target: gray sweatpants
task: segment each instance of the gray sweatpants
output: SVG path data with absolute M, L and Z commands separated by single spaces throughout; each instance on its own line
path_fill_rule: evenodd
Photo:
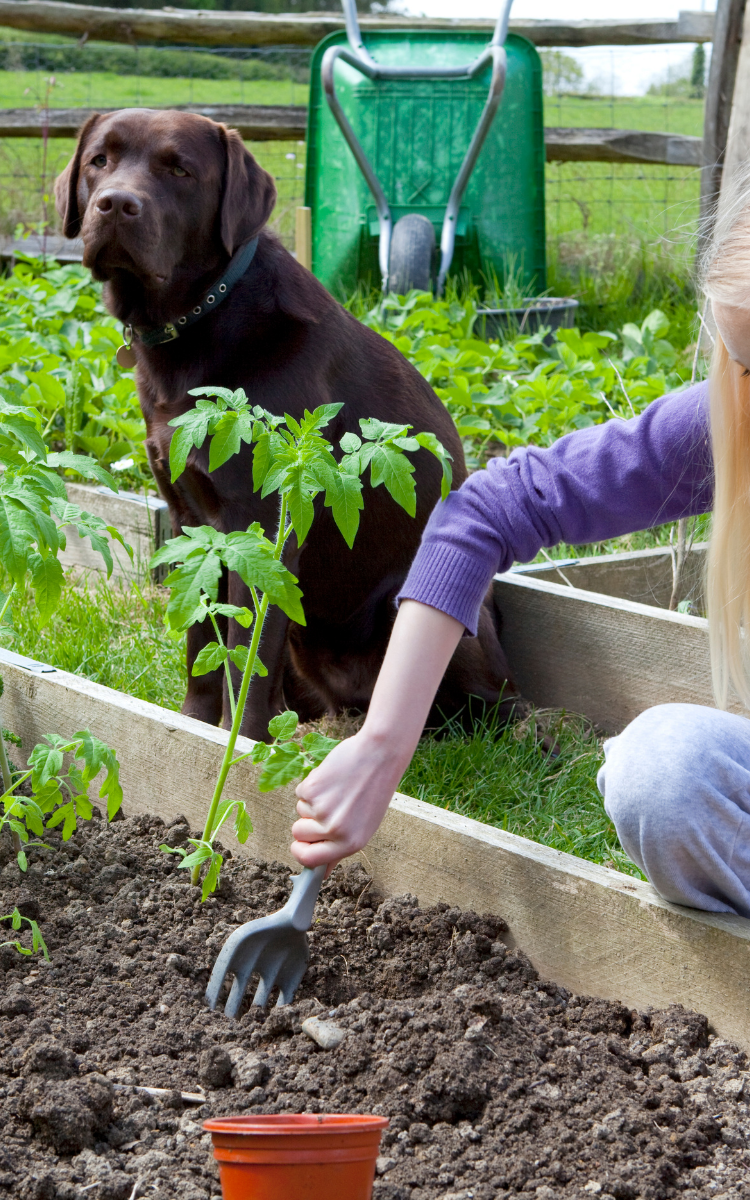
M 672 902 L 714 912 L 729 912 L 750 918 L 750 719 L 718 710 L 690 704 L 666 704 L 643 711 L 620 735 L 605 742 L 605 761 L 596 781 L 624 849 L 662 896 Z

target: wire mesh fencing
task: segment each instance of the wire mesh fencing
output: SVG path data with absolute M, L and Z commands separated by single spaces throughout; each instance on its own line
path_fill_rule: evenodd
M 47 110 L 208 105 L 307 105 L 310 50 L 296 47 L 218 50 L 102 45 L 89 46 L 63 42 L 16 41 L 0 43 L 0 109 L 37 109 L 43 122 Z M 9 234 L 21 223 L 26 229 L 53 228 L 55 221 L 52 194 L 54 179 L 70 158 L 74 148 L 73 139 L 45 136 L 36 137 L 0 137 L 0 231 Z M 305 141 L 264 141 L 246 143 L 251 152 L 276 180 L 279 198 L 271 223 L 288 247 L 294 244 L 294 209 L 303 202 L 305 157 Z
M 0 109 L 36 109 L 42 118 L 47 110 L 206 105 L 307 105 L 311 50 L 297 47 L 215 49 L 80 43 L 53 36 L 42 38 L 0 30 Z M 689 268 L 698 216 L 699 172 L 695 167 L 603 162 L 549 162 L 546 171 L 546 217 L 550 261 L 565 269 L 582 263 L 593 271 L 606 271 L 646 247 L 681 274 Z M 623 47 L 594 47 L 584 52 L 585 70 L 571 71 L 572 56 L 565 51 L 542 52 L 545 70 L 545 125 L 572 128 L 634 129 L 701 136 L 704 100 L 684 86 L 684 63 L 675 67 L 674 47 L 646 47 L 645 73 L 663 80 L 649 95 L 629 95 Z M 55 228 L 51 184 L 74 150 L 71 138 L 0 136 L 0 233 L 11 234 L 21 223 L 26 229 Z M 305 142 L 265 141 L 246 143 L 258 160 L 275 178 L 280 198 L 271 223 L 289 248 L 294 244 L 294 209 L 304 201 Z M 684 45 L 680 51 L 687 59 L 692 48 Z M 584 75 L 595 82 L 584 87 Z
M 546 170 L 547 233 L 551 256 L 563 267 L 575 262 L 589 262 L 593 270 L 613 269 L 617 262 L 647 249 L 672 271 L 685 274 L 691 267 L 699 214 L 700 172 L 696 167 L 658 163 L 568 162 L 548 162 Z M 677 62 L 673 46 L 639 47 L 637 55 L 620 47 L 593 47 L 571 58 L 566 52 L 545 54 L 545 125 L 575 128 L 621 129 L 702 136 L 704 104 L 702 82 L 690 80 L 692 47 L 682 45 Z M 572 60 L 582 66 L 578 80 L 570 65 Z M 629 85 L 645 94 L 626 94 Z M 628 81 L 627 62 L 636 78 Z M 583 91 L 584 78 L 592 83 Z

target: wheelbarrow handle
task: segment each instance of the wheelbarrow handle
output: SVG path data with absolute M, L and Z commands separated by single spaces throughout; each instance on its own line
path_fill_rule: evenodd
M 310 928 L 314 909 L 327 868 L 327 864 L 323 864 L 315 868 L 303 868 L 299 874 L 293 877 L 291 896 L 282 911 L 286 919 L 290 919 L 293 927 L 300 932 L 305 932 Z

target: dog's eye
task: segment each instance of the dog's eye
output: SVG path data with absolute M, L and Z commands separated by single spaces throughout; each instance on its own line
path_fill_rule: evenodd
M 179 166 L 175 166 L 171 168 L 171 173 L 176 176 L 181 177 L 187 176 L 188 172 L 183 168 Z
M 106 166 L 107 162 L 106 154 L 99 154 L 94 157 L 91 161 L 93 165 L 100 168 Z

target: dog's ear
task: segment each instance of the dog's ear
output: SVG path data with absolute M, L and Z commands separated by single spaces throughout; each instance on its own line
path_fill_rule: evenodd
M 257 235 L 266 223 L 276 202 L 276 188 L 272 176 L 262 169 L 253 157 L 246 149 L 238 132 L 223 125 L 218 125 L 226 154 L 226 160 L 220 218 L 220 229 L 222 241 L 227 252 L 231 256 L 238 247 Z
M 54 185 L 56 206 L 57 211 L 62 220 L 64 237 L 76 238 L 80 232 L 82 217 L 79 211 L 78 197 L 77 193 L 82 155 L 87 137 L 100 118 L 100 114 L 92 114 L 87 120 L 80 131 L 74 156 L 63 171 L 57 178 Z

